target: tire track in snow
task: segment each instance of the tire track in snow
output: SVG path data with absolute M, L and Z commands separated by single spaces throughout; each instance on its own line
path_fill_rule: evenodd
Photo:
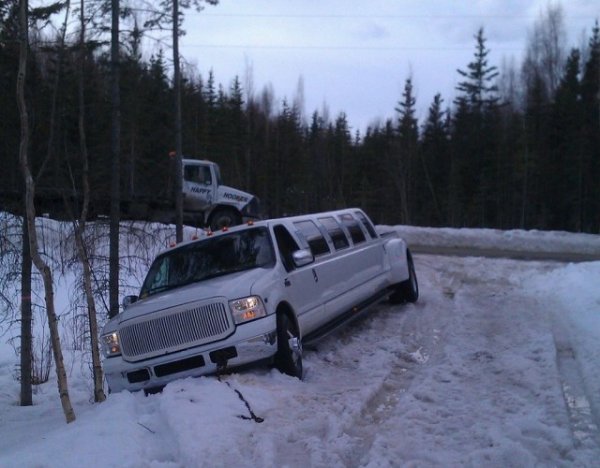
M 585 448 L 596 449 L 600 448 L 600 433 L 597 422 L 594 417 L 590 401 L 586 394 L 584 384 L 576 358 L 574 350 L 563 328 L 554 323 L 553 333 L 556 350 L 556 360 L 564 399 L 571 426 L 571 430 L 576 448 Z
M 396 417 L 396 407 L 401 403 L 404 396 L 409 394 L 413 381 L 422 371 L 422 366 L 427 365 L 430 359 L 437 360 L 441 351 L 438 345 L 444 327 L 443 318 L 437 317 L 436 329 L 431 327 L 433 323 L 429 311 L 432 307 L 437 310 L 440 300 L 448 310 L 452 308 L 451 302 L 454 295 L 447 294 L 446 288 L 442 288 L 442 295 L 425 292 L 417 303 L 398 306 L 383 306 L 376 312 L 379 316 L 373 318 L 369 324 L 374 343 L 384 348 L 393 355 L 387 374 L 381 377 L 361 406 L 360 411 L 355 414 L 344 424 L 343 433 L 352 440 L 345 452 L 340 454 L 345 466 L 360 466 L 368 464 L 375 440 L 379 437 L 379 432 L 376 428 L 383 426 L 389 418 Z M 428 276 L 435 270 L 434 266 L 419 262 L 419 267 L 427 271 Z M 442 281 L 435 274 L 434 281 Z M 452 284 L 448 288 L 455 289 L 456 285 Z
M 178 460 L 178 450 L 174 450 L 173 447 L 178 447 L 178 443 L 170 429 L 170 425 L 161 408 L 162 394 L 145 396 L 140 392 L 134 395 L 136 409 L 134 413 L 140 415 L 137 422 L 142 433 L 141 439 L 150 439 L 151 443 L 143 445 L 152 449 L 144 453 L 144 459 L 140 461 L 139 468 L 155 464 L 161 466 L 173 468 L 184 468 L 184 464 Z
M 516 466 L 553 464 L 588 459 L 588 455 L 577 453 L 569 439 L 568 418 L 562 407 L 562 395 L 557 383 L 552 336 L 545 307 L 528 298 L 521 286 L 522 277 L 529 274 L 530 267 L 511 261 L 488 261 L 476 259 L 448 259 L 443 261 L 443 269 L 430 276 L 428 285 L 438 293 L 431 292 L 429 321 L 438 328 L 437 317 L 447 320 L 438 327 L 444 331 L 438 354 L 433 353 L 428 363 L 417 369 L 409 391 L 398 405 L 396 417 L 392 416 L 383 427 L 364 460 L 399 460 L 417 466 Z M 482 269 L 480 263 L 490 264 L 489 269 Z
M 388 373 L 379 380 L 371 394 L 362 404 L 359 412 L 352 417 L 344 426 L 343 432 L 349 436 L 353 442 L 341 456 L 347 466 L 353 466 L 359 461 L 363 464 L 369 461 L 362 458 L 369 453 L 378 432 L 372 429 L 381 425 L 394 410 L 404 393 L 409 391 L 411 383 L 416 373 L 414 368 L 426 362 L 428 358 L 420 343 L 413 343 L 410 347 L 419 346 L 416 350 L 412 352 L 405 350 L 391 350 L 394 356 Z M 414 322 L 418 321 L 417 315 L 420 311 L 404 311 L 396 309 L 386 312 L 387 317 L 385 330 L 398 330 L 414 329 Z M 407 337 L 400 333 L 400 342 L 407 338 L 414 340 L 414 336 Z M 407 327 L 406 321 L 411 322 L 411 326 Z M 383 336 L 384 340 L 393 337 Z M 391 315 L 402 314 L 396 318 Z
M 368 466 L 382 441 L 389 440 L 390 434 L 383 433 L 377 428 L 389 427 L 389 421 L 397 418 L 398 406 L 403 404 L 406 397 L 427 400 L 428 396 L 414 391 L 413 384 L 423 373 L 426 366 L 433 365 L 444 358 L 443 344 L 446 327 L 454 314 L 454 296 L 461 286 L 461 282 L 437 273 L 435 263 L 421 257 L 417 261 L 421 276 L 437 288 L 422 292 L 421 297 L 415 305 L 389 306 L 383 311 L 387 320 L 378 322 L 382 336 L 395 342 L 393 352 L 395 359 L 389 373 L 382 381 L 378 389 L 363 405 L 362 410 L 345 429 L 348 434 L 354 437 L 355 443 L 344 458 L 347 466 Z M 448 311 L 448 315 L 432 317 L 432 311 L 443 310 Z
M 276 456 L 268 462 L 275 466 L 296 466 L 303 464 L 313 466 L 357 466 L 364 455 L 369 453 L 379 425 L 383 423 L 402 397 L 409 389 L 413 377 L 418 374 L 417 368 L 426 361 L 429 351 L 421 338 L 431 330 L 421 332 L 419 324 L 425 305 L 424 301 L 415 305 L 390 306 L 383 304 L 364 317 L 319 343 L 315 348 L 307 350 L 305 363 L 309 365 L 304 391 L 290 402 L 293 406 L 290 411 L 302 415 L 302 420 L 296 422 L 296 430 L 288 430 L 285 426 L 276 436 L 277 442 L 270 441 L 269 446 L 276 448 Z M 297 411 L 296 405 L 305 407 L 305 412 Z

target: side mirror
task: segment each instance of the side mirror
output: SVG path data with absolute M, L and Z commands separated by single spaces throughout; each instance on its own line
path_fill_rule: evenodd
M 123 298 L 122 305 L 124 309 L 125 309 L 138 300 L 138 296 L 134 295 L 128 295 Z
M 309 249 L 301 249 L 293 253 L 293 259 L 295 267 L 301 267 L 309 264 L 314 262 L 314 257 L 312 253 Z

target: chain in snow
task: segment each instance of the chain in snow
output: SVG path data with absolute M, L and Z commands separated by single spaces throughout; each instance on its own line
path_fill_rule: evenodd
M 251 420 L 257 423 L 263 423 L 264 419 L 256 415 L 253 411 L 249 403 L 238 389 L 232 387 L 230 383 L 221 379 L 221 375 L 222 375 L 226 368 L 226 364 L 224 365 L 220 365 L 217 370 L 217 377 L 218 381 L 224 383 L 231 389 L 236 393 L 239 398 L 245 405 L 248 411 L 250 416 L 243 415 L 239 415 L 238 417 L 245 420 Z

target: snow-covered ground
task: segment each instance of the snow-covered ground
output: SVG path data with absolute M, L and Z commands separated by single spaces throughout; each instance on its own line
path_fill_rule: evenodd
M 17 407 L 19 387 L 14 377 L 17 359 L 4 334 L 0 341 L 0 467 L 284 467 L 484 466 L 488 467 L 573 466 L 598 466 L 600 454 L 600 262 L 568 263 L 415 255 L 422 297 L 415 305 L 380 305 L 365 317 L 305 351 L 305 380 L 300 381 L 261 367 L 225 377 L 223 383 L 212 377 L 177 381 L 167 386 L 162 393 L 145 397 L 143 393 L 112 393 L 104 404 L 92 404 L 89 371 L 85 359 L 75 352 L 68 353 L 70 388 L 78 420 L 65 425 L 54 380 L 37 388 L 32 408 Z M 472 246 L 496 245 L 508 237 L 517 248 L 562 250 L 565 242 L 578 251 L 599 243 L 599 236 L 520 231 L 460 230 Z M 234 390 L 240 390 L 262 423 L 240 417 L 250 414 Z M 452 230 L 439 230 L 438 244 L 456 237 Z M 435 243 L 436 230 L 426 230 L 428 242 Z

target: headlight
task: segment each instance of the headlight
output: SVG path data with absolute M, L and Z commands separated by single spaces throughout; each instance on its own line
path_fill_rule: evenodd
M 252 296 L 235 300 L 228 302 L 233 315 L 234 321 L 237 324 L 243 323 L 266 316 L 266 311 L 261 299 L 257 296 Z
M 106 357 L 110 357 L 120 355 L 121 353 L 118 332 L 114 332 L 107 334 L 101 336 L 101 343 L 103 352 Z

